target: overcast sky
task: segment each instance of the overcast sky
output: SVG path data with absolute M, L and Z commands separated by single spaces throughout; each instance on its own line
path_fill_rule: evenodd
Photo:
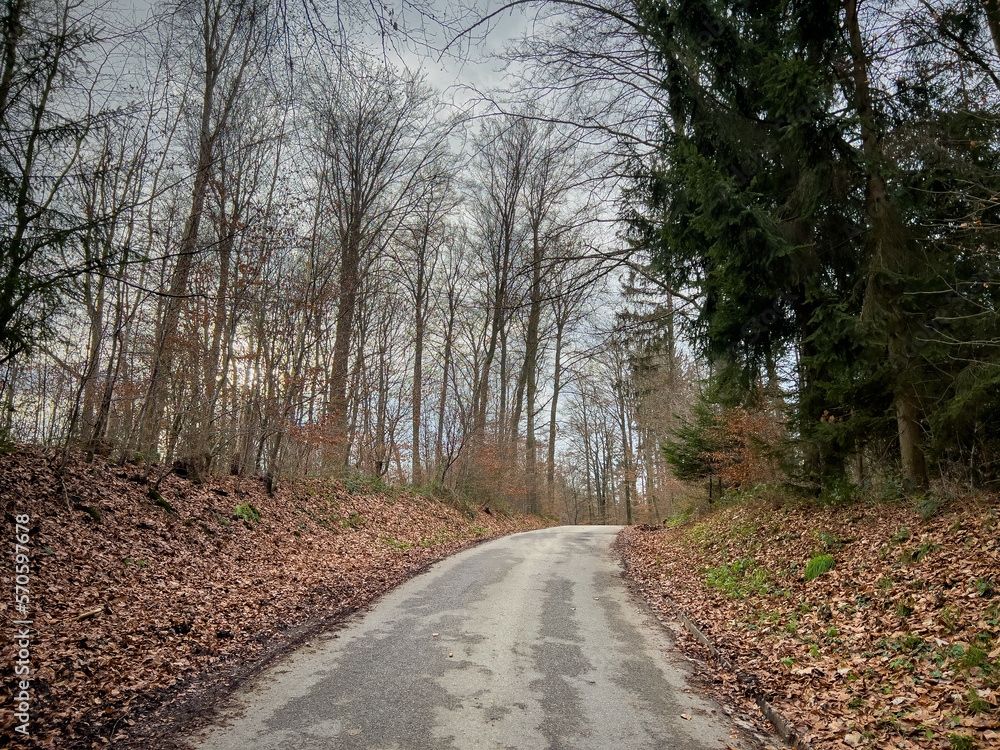
M 469 89 L 487 91 L 503 84 L 504 63 L 492 57 L 520 36 L 530 27 L 530 16 L 520 10 L 506 11 L 464 35 L 457 37 L 454 30 L 445 31 L 431 21 L 412 15 L 407 16 L 404 23 L 409 23 L 411 35 L 428 38 L 427 46 L 411 43 L 388 45 L 398 49 L 388 50 L 411 69 L 419 68 L 425 71 L 429 83 L 437 89 L 451 93 L 460 101 L 467 101 L 475 95 Z M 466 29 L 499 3 L 493 2 L 477 2 L 478 10 L 466 11 L 461 20 L 451 22 L 452 29 Z M 381 45 L 380 37 L 375 35 L 371 37 L 373 45 Z

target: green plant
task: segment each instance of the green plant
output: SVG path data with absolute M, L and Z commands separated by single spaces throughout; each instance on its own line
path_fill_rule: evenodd
M 813 557 L 807 564 L 804 574 L 805 581 L 811 581 L 833 568 L 835 564 L 833 556 L 828 554 L 824 554 Z
M 664 519 L 663 525 L 672 528 L 682 525 L 688 521 L 694 514 L 695 509 L 693 505 L 690 505 L 673 515 Z
M 388 492 L 392 489 L 386 484 L 382 478 L 377 476 L 358 475 L 345 480 L 345 488 L 350 494 L 357 495 L 380 494 Z
M 829 506 L 841 506 L 849 504 L 854 500 L 858 487 L 844 478 L 836 478 L 826 484 L 822 489 L 819 498 L 820 505 Z
M 366 520 L 364 516 L 355 511 L 350 513 L 348 517 L 339 519 L 343 527 L 357 529 L 366 525 Z
M 971 644 L 962 656 L 962 663 L 963 667 L 970 670 L 981 666 L 987 662 L 988 655 L 984 650 Z
M 159 496 L 155 501 L 156 505 L 161 507 L 169 512 L 176 513 L 176 511 L 170 502 L 161 496 Z
M 706 572 L 706 583 L 710 586 L 724 592 L 731 597 L 743 597 L 753 594 L 762 594 L 768 592 L 768 575 L 765 569 L 755 567 L 754 562 L 751 558 L 744 558 L 727 565 L 708 568 Z
M 795 661 L 794 657 L 785 657 L 780 660 L 785 666 L 790 668 L 794 665 Z
M 388 546 L 395 549 L 404 550 L 411 548 L 412 544 L 408 542 L 399 540 L 389 537 L 383 537 L 382 541 Z
M 455 536 L 447 528 L 443 528 L 434 534 L 421 539 L 420 544 L 423 547 L 432 547 L 436 545 L 450 542 L 454 540 Z
M 944 627 L 948 633 L 954 632 L 961 618 L 961 612 L 957 607 L 950 605 L 941 609 L 938 618 L 940 622 Z
M 872 482 L 869 488 L 871 499 L 876 502 L 889 503 L 896 502 L 904 498 L 906 494 L 902 480 L 897 475 L 883 475 L 874 482 Z
M 260 520 L 261 516 L 260 512 L 252 505 L 248 503 L 239 504 L 234 507 L 233 516 L 235 518 L 240 519 L 249 524 Z
M 828 550 L 839 544 L 839 539 L 834 535 L 824 532 L 814 534 L 816 539 L 822 543 Z
M 149 567 L 149 563 L 146 561 L 141 559 L 123 558 L 123 565 L 126 570 L 130 565 L 140 569 L 144 568 Z
M 904 542 L 910 539 L 912 535 L 908 527 L 902 527 L 891 537 L 891 541 L 898 543 Z
M 969 712 L 973 714 L 983 714 L 989 712 L 991 708 L 989 703 L 980 696 L 974 687 L 970 687 L 965 698 L 966 704 Z
M 17 451 L 17 446 L 13 439 L 11 430 L 5 426 L 0 428 L 0 455 L 4 455 L 13 453 Z
M 916 508 L 922 520 L 927 521 L 934 517 L 940 511 L 941 505 L 940 501 L 932 495 L 923 495 L 918 500 L 916 504 Z
M 937 552 L 941 546 L 939 543 L 931 542 L 925 542 L 915 551 L 915 559 L 922 559 L 929 553 Z
M 991 598 L 995 596 L 997 592 L 997 588 L 995 582 L 992 578 L 979 578 L 975 585 L 980 597 L 985 598 Z
M 952 750 L 975 750 L 975 742 L 973 736 L 961 735 L 954 733 L 950 733 L 948 736 Z

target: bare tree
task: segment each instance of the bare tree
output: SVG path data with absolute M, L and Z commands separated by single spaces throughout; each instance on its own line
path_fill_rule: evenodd
M 413 304 L 413 357 L 411 399 L 411 468 L 410 479 L 413 484 L 421 484 L 424 472 L 421 452 L 424 346 L 432 297 L 431 292 L 442 249 L 448 240 L 447 216 L 456 208 L 459 199 L 452 189 L 451 165 L 441 163 L 436 165 L 441 171 L 426 177 L 428 187 L 422 203 L 417 206 L 400 235 L 400 257 L 397 257 L 399 271 Z M 445 350 L 450 347 L 451 341 L 446 339 Z M 446 351 L 445 360 L 450 357 L 450 351 Z M 445 364 L 446 371 L 450 363 Z
M 473 454 L 485 444 L 487 414 L 493 365 L 499 352 L 500 358 L 498 425 L 497 436 L 502 449 L 506 430 L 507 380 L 507 325 L 511 311 L 511 299 L 525 235 L 525 227 L 522 220 L 523 198 L 535 134 L 530 122 L 518 117 L 506 117 L 486 122 L 477 139 L 478 153 L 474 170 L 476 186 L 472 193 L 472 209 L 477 232 L 477 245 L 483 262 L 486 307 L 485 348 L 481 365 L 478 369 L 473 399 Z
M 192 73 L 189 85 L 200 92 L 196 124 L 196 146 L 189 208 L 178 244 L 165 304 L 154 347 L 148 392 L 144 404 L 139 446 L 152 455 L 158 442 L 163 397 L 173 362 L 174 339 L 177 335 L 181 312 L 184 307 L 192 265 L 199 250 L 199 232 L 210 180 L 219 154 L 220 139 L 239 98 L 245 95 L 247 78 L 262 73 L 273 23 L 268 5 L 261 0 L 211 0 L 200 4 L 191 0 L 180 0 L 169 7 L 168 22 L 176 25 L 180 32 L 170 40 L 175 44 L 185 44 Z
M 330 395 L 329 418 L 340 445 L 335 463 L 344 468 L 348 460 L 348 407 L 347 390 L 352 331 L 365 260 L 382 251 L 402 227 L 412 208 L 429 189 L 423 182 L 428 166 L 444 154 L 448 129 L 436 121 L 431 93 L 417 76 L 392 70 L 389 66 L 358 58 L 342 70 L 340 77 L 321 92 L 317 102 L 318 149 L 324 160 L 326 189 L 335 227 L 340 269 L 335 336 L 329 386 Z

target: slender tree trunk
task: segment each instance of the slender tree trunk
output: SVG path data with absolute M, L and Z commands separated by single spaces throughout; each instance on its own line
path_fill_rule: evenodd
M 635 494 L 635 478 L 631 429 L 624 389 L 624 382 L 620 381 L 617 397 L 618 403 L 618 416 L 621 432 L 621 442 L 623 458 L 622 466 L 623 496 L 625 506 L 626 524 L 632 525 L 632 499 Z
M 388 402 L 389 380 L 388 371 L 389 367 L 387 346 L 384 339 L 379 350 L 379 362 L 378 385 L 376 397 L 376 416 L 374 448 L 375 452 L 375 476 L 382 477 L 389 468 L 388 456 L 387 437 Z
M 231 260 L 234 241 L 234 235 L 228 231 L 219 244 L 219 284 L 215 305 L 212 337 L 205 368 L 204 386 L 205 390 L 205 403 L 214 402 L 220 379 L 219 366 L 221 360 L 224 333 L 229 328 L 230 318 L 227 309 L 229 293 Z M 203 416 L 206 423 L 212 419 L 212 415 L 210 411 Z
M 437 430 L 435 444 L 435 463 L 437 471 L 441 472 L 440 479 L 443 483 L 444 477 L 444 434 L 449 380 L 452 363 L 452 352 L 457 302 L 453 295 L 449 293 L 448 308 L 448 317 L 446 322 L 443 358 L 443 368 L 438 409 Z
M 594 463 L 591 459 L 591 431 L 588 423 L 588 419 L 586 407 L 586 396 L 584 392 L 581 398 L 582 428 L 582 434 L 584 446 L 584 450 L 586 481 L 586 488 L 588 508 L 588 522 L 593 523 L 594 519 L 593 512 L 594 488 L 593 476 L 594 474 Z
M 519 428 L 510 424 L 508 409 L 509 390 L 508 385 L 508 339 L 509 335 L 508 318 L 505 312 L 503 317 L 500 332 L 500 347 L 498 389 L 498 410 L 496 432 L 496 437 L 498 452 L 502 465 L 506 467 L 510 462 L 512 458 L 510 447 L 513 442 L 508 436 Z
M 474 453 L 485 443 L 485 430 L 491 368 L 498 347 L 500 334 L 503 323 L 502 296 L 502 284 L 497 284 L 494 289 L 495 299 L 490 321 L 489 339 L 473 400 L 473 428 L 472 443 L 471 447 Z M 505 278 L 503 284 L 507 283 Z
M 9 366 L 7 380 L 3 382 L 3 413 L 1 418 L 3 426 L 0 435 L 9 441 L 12 437 L 13 425 L 13 416 L 15 412 L 14 401 L 14 385 L 17 381 L 19 375 L 16 361 Z
M 535 405 L 537 390 L 538 351 L 539 345 L 539 330 L 541 315 L 541 270 L 543 250 L 539 233 L 539 226 L 536 220 L 533 227 L 532 278 L 529 312 L 526 336 L 525 370 L 526 380 L 526 408 L 527 426 L 525 459 L 528 512 L 537 514 L 540 510 L 536 464 Z
M 558 422 L 558 405 L 561 387 L 561 359 L 564 327 L 567 322 L 560 315 L 556 322 L 556 329 L 553 374 L 553 389 L 550 408 L 548 432 L 546 489 L 549 508 L 554 507 L 555 495 L 555 463 Z
M 652 510 L 651 522 L 656 523 L 660 518 L 657 501 L 659 489 L 657 485 L 653 455 L 653 446 L 655 442 L 655 435 L 652 429 L 647 426 L 642 433 L 643 458 L 645 475 L 645 497 Z
M 202 123 L 199 141 L 199 152 L 194 181 L 191 206 L 181 239 L 176 263 L 171 278 L 165 312 L 156 339 L 149 387 L 144 408 L 144 417 L 140 437 L 140 449 L 149 456 L 154 452 L 158 441 L 160 415 L 165 387 L 171 371 L 173 343 L 172 338 L 176 336 L 181 312 L 184 305 L 192 263 L 197 250 L 197 244 L 201 218 L 203 213 L 207 187 L 211 172 L 214 140 L 210 128 L 214 87 L 214 75 L 212 85 L 207 86 L 203 103 Z
M 84 282 L 84 294 L 90 325 L 90 338 L 88 350 L 88 359 L 84 372 L 82 416 L 79 434 L 85 441 L 92 436 L 97 418 L 97 378 L 99 367 L 101 344 L 103 340 L 105 300 L 105 276 L 100 276 L 94 289 L 92 275 L 88 273 Z
M 415 486 L 421 484 L 423 475 L 420 451 L 422 400 L 423 387 L 422 362 L 426 307 L 426 294 L 424 286 L 425 263 L 421 261 L 418 265 L 415 285 L 414 326 L 414 352 L 412 394 L 411 469 L 411 483 Z M 426 249 L 426 237 L 423 243 Z
M 0 117 L 7 113 L 14 72 L 17 68 L 17 48 L 24 29 L 20 19 L 23 10 L 26 4 L 26 0 L 10 0 L 6 5 L 6 13 L 3 20 L 4 42 L 3 56 L 4 55 L 3 75 L 0 79 Z M 3 132 L 10 132 L 7 123 L 0 121 L 3 125 Z
M 336 326 L 329 384 L 331 407 L 330 420 L 335 442 L 334 451 L 335 469 L 342 471 L 347 469 L 350 455 L 350 445 L 348 417 L 348 396 L 347 392 L 350 350 L 360 279 L 360 260 L 359 239 L 352 233 L 346 240 L 342 249 Z
M 512 412 L 505 432 L 507 445 L 516 446 L 519 436 L 519 428 L 521 419 L 524 412 L 524 404 L 527 379 L 528 357 L 526 356 L 521 368 L 519 368 L 517 381 L 515 387 Z M 507 453 L 507 459 L 511 462 L 517 461 L 516 448 Z

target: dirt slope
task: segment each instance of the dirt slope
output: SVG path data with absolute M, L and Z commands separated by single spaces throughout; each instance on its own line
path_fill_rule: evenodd
M 311 481 L 283 484 L 271 499 L 258 479 L 214 478 L 202 485 L 168 474 L 155 493 L 143 465 L 118 466 L 74 455 L 60 480 L 56 473 L 57 457 L 30 450 L 0 457 L 0 505 L 5 515 L 5 594 L 0 601 L 0 613 L 4 620 L 0 736 L 15 738 L 14 747 L 166 747 L 168 738 L 221 694 L 275 656 L 368 603 L 430 563 L 477 540 L 541 525 L 540 519 L 508 518 L 480 508 L 462 512 L 442 503 L 406 493 L 374 493 L 359 485 Z M 17 733 L 13 712 L 18 647 L 12 622 L 26 617 L 16 611 L 13 587 L 17 517 L 29 515 L 30 603 L 27 616 L 35 622 L 30 645 L 32 670 L 29 738 Z
M 1000 748 L 998 702 L 1000 667 L 1000 509 L 995 499 L 945 509 L 925 520 L 912 505 L 853 505 L 835 508 L 807 506 L 778 508 L 759 502 L 734 505 L 676 528 L 652 527 L 626 529 L 621 538 L 628 570 L 653 605 L 666 608 L 665 595 L 679 606 L 815 748 Z M 811 559 L 830 555 L 834 567 L 809 581 L 804 578 Z M 736 694 L 736 680 L 720 673 L 719 679 Z M 925 516 L 935 506 L 924 504 Z

